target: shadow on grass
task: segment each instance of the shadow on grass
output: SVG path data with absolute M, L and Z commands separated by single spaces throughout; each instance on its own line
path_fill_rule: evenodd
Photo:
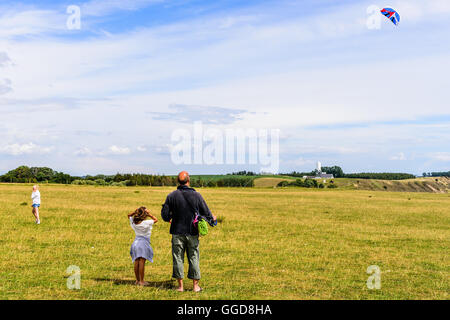
M 176 286 L 174 280 L 166 280 L 164 281 L 148 281 L 148 285 L 145 286 L 148 287 L 152 287 L 162 289 L 172 289 L 176 288 Z M 126 285 L 135 286 L 136 284 L 135 285 L 136 280 L 113 279 L 103 278 L 96 278 L 95 281 L 100 282 L 111 282 L 115 285 Z

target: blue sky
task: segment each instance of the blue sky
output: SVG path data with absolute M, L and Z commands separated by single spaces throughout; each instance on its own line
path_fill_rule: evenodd
M 450 91 L 447 86 L 450 66 L 450 2 L 445 0 L 392 0 L 388 3 L 382 1 L 282 0 L 273 1 L 105 0 L 71 1 L 0 1 L 0 174 L 20 165 L 45 166 L 73 174 L 136 172 L 173 174 L 185 168 L 195 173 L 222 173 L 245 169 L 258 169 L 250 165 L 175 165 L 170 156 L 171 136 L 179 127 L 192 131 L 192 123 L 198 119 L 207 127 L 223 131 L 231 128 L 280 129 L 280 172 L 312 170 L 318 160 L 324 165 L 339 165 L 347 172 L 374 171 L 397 171 L 415 173 L 450 170 Z M 370 5 L 395 7 L 403 18 L 398 28 L 382 16 L 379 29 L 368 29 L 366 23 L 371 14 L 366 11 Z M 68 30 L 66 23 L 69 16 L 66 11 L 70 4 L 81 8 L 81 30 Z

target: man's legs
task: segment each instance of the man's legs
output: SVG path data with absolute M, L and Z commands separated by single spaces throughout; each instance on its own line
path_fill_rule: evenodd
M 184 288 L 183 279 L 177 279 L 178 286 L 176 290 L 176 291 L 183 292 L 184 290 Z
M 189 265 L 188 278 L 193 280 L 193 290 L 196 292 L 202 291 L 199 285 L 199 281 L 201 277 L 200 270 L 199 261 L 200 257 L 199 250 L 199 241 L 198 236 L 187 236 L 187 254 Z
M 184 271 L 184 258 L 186 237 L 179 235 L 172 235 L 172 245 L 173 267 L 173 273 L 172 277 L 177 279 L 178 285 L 177 291 L 183 291 L 184 289 L 183 285 Z

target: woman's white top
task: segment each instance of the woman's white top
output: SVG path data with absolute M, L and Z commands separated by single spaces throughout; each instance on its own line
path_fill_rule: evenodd
M 38 190 L 34 192 L 33 191 L 31 196 L 33 203 L 34 204 L 40 204 L 41 200 L 40 202 L 40 194 L 39 190 Z
M 134 224 L 133 219 L 133 217 L 130 217 L 130 224 L 132 228 L 135 232 L 136 236 L 141 236 L 145 237 L 150 238 L 153 225 L 154 225 L 154 220 L 151 219 L 145 220 L 138 224 Z

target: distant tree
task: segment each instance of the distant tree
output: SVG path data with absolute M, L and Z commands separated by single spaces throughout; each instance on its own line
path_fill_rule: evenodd
M 106 181 L 103 179 L 96 179 L 95 182 L 97 185 L 101 185 L 102 186 L 106 185 Z
M 308 188 L 312 188 L 317 186 L 317 181 L 314 179 L 306 179 L 304 182 L 304 187 Z
M 124 175 L 122 175 L 119 173 L 118 173 L 114 176 L 113 181 L 116 182 L 120 182 L 125 180 L 123 176 Z

